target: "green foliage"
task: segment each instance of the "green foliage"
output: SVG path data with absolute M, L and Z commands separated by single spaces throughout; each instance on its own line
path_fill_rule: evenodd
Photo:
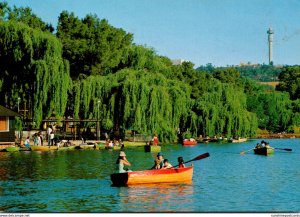
M 214 77 L 224 83 L 228 83 L 235 84 L 237 85 L 240 77 L 240 73 L 234 68 L 218 68 L 214 70 L 212 74 L 213 76 Z
M 300 66 L 293 66 L 291 67 L 284 67 L 284 68 L 280 74 L 279 77 L 280 82 L 278 86 L 277 85 L 276 90 L 289 92 L 291 99 L 296 99 L 300 98 Z
M 29 27 L 43 31 L 53 32 L 54 30 L 53 26 L 51 24 L 47 24 L 44 22 L 32 12 L 31 8 L 28 7 L 24 8 L 22 7 L 18 8 L 15 6 L 12 8 L 8 6 L 7 2 L 3 2 L 1 3 L 0 4 L 0 20 L 5 21 L 10 21 L 19 22 L 28 25 Z
M 245 65 L 237 67 L 236 68 L 240 73 L 241 77 L 247 77 L 257 81 L 265 82 L 270 81 L 277 81 L 278 79 L 278 77 L 282 69 L 279 67 L 278 67 L 271 65 L 261 64 L 263 65 L 258 64 L 254 65 L 248 64 L 250 65 Z
M 77 78 L 80 73 L 88 75 L 105 75 L 111 72 L 121 64 L 126 61 L 128 50 L 132 40 L 132 35 L 127 33 L 121 29 L 115 28 L 108 24 L 107 20 L 101 20 L 95 15 L 88 15 L 81 20 L 72 13 L 68 13 L 67 11 L 64 11 L 59 15 L 57 36 L 61 41 L 63 45 L 63 57 L 70 62 L 70 73 L 73 78 Z
M 124 69 L 115 74 L 111 74 L 107 76 L 90 76 L 79 82 L 80 88 L 76 87 L 75 98 L 80 94 L 80 101 L 76 101 L 75 107 L 80 109 L 74 115 L 83 118 L 88 118 L 88 111 L 92 112 L 92 117 L 96 118 L 97 110 L 96 102 L 99 98 L 101 102 L 100 108 L 101 118 L 103 126 L 110 128 L 110 123 L 114 123 L 114 128 L 133 129 L 150 135 L 156 132 L 161 141 L 176 141 L 176 130 L 181 119 L 186 117 L 188 113 L 190 89 L 187 85 L 181 82 L 167 79 L 161 74 L 153 74 L 143 70 Z
M 0 22 L 0 79 L 3 81 L 0 99 L 7 105 L 12 108 L 16 105 L 19 96 L 21 99 L 20 105 L 24 107 L 25 102 L 31 108 L 33 116 L 33 121 L 39 126 L 42 119 L 53 113 L 60 117 L 64 115 L 66 104 L 68 91 L 71 84 L 69 73 L 68 63 L 62 59 L 62 48 L 60 43 L 55 37 L 50 34 L 35 30 L 21 23 L 10 21 L 8 22 Z
M 224 135 L 228 137 L 235 136 L 240 136 L 242 137 L 255 135 L 255 132 L 257 128 L 257 124 L 256 115 L 247 111 L 246 104 L 246 95 L 242 91 L 231 85 L 218 82 L 217 80 L 214 80 L 214 84 L 211 89 L 204 93 L 203 96 L 196 101 L 194 110 L 197 115 L 198 134 L 211 137 L 216 135 L 219 136 Z

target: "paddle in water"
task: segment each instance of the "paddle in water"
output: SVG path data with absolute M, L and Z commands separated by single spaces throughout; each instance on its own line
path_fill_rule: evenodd
M 273 148 L 275 149 L 288 151 L 292 151 L 292 149 L 288 148 Z
M 240 154 L 245 154 L 245 153 L 250 151 L 254 149 L 255 148 L 251 148 L 251 149 L 240 152 Z
M 198 156 L 191 160 L 184 162 L 186 163 L 190 163 L 188 162 L 200 160 L 210 156 L 210 154 L 209 153 L 205 153 L 203 154 L 202 154 Z M 177 167 L 180 165 L 175 165 L 177 166 L 173 166 L 173 167 Z

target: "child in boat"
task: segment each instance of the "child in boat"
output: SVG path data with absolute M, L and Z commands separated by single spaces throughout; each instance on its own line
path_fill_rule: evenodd
M 178 157 L 179 168 L 184 168 L 185 166 L 184 161 L 182 157 Z
M 161 169 L 169 169 L 174 167 L 169 163 L 168 159 L 164 159 L 163 164 L 163 168 Z
M 117 168 L 116 168 L 118 173 L 130 172 L 132 170 L 124 169 L 124 167 L 125 165 L 130 166 L 131 166 L 131 163 L 126 159 L 126 155 L 124 151 L 120 151 L 119 157 L 118 158 L 116 162 L 117 166 Z

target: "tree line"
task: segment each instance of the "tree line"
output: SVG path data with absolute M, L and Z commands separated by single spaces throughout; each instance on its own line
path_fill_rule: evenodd
M 129 129 L 150 135 L 155 132 L 161 141 L 172 142 L 178 140 L 178 134 L 183 137 L 213 136 L 240 137 L 248 137 L 255 136 L 258 128 L 274 132 L 296 132 L 300 124 L 299 81 L 300 75 L 298 66 L 285 66 L 281 68 L 278 77 L 280 84 L 275 90 L 259 84 L 254 80 L 245 75 L 245 68 L 235 67 L 215 67 L 210 64 L 196 68 L 192 62 L 185 62 L 181 65 L 174 65 L 168 57 L 158 55 L 153 48 L 133 43 L 133 35 L 120 28 L 112 27 L 106 19 L 100 19 L 95 15 L 89 14 L 81 19 L 74 14 L 63 10 L 58 18 L 58 24 L 55 31 L 53 26 L 44 22 L 32 12 L 30 8 L 12 8 L 5 2 L 0 4 L 0 100 L 5 106 L 15 109 L 17 103 L 30 109 L 32 120 L 36 127 L 40 127 L 42 120 L 54 116 L 59 119 L 69 116 L 80 119 L 96 119 L 100 117 L 101 129 L 119 132 Z M 277 69 L 267 67 L 269 72 L 279 73 Z M 88 127 L 96 123 L 86 123 L 83 127 Z

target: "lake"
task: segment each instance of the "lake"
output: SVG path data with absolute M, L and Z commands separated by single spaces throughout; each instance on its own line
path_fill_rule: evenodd
M 193 182 L 189 184 L 168 184 L 142 185 L 126 187 L 111 187 L 110 174 L 115 171 L 115 163 L 119 151 L 101 150 L 83 150 L 65 151 L 0 153 L 0 212 L 27 212 L 31 213 L 40 212 L 103 212 L 107 213 L 116 212 L 300 212 L 300 139 L 269 139 L 270 145 L 277 148 L 290 148 L 294 151 L 276 150 L 273 156 L 264 156 L 254 155 L 253 151 L 241 155 L 240 152 L 254 147 L 259 140 L 251 140 L 245 143 L 236 143 L 220 144 L 216 143 L 204 144 L 200 143 L 192 147 L 185 147 L 181 145 L 164 145 L 161 152 L 173 165 L 177 165 L 177 157 L 182 156 L 186 162 L 197 156 L 206 152 L 210 152 L 210 157 L 197 161 L 192 162 L 194 166 Z M 125 149 L 128 160 L 132 163 L 131 170 L 142 170 L 150 168 L 153 164 L 155 154 L 145 153 L 143 147 L 129 147 Z

